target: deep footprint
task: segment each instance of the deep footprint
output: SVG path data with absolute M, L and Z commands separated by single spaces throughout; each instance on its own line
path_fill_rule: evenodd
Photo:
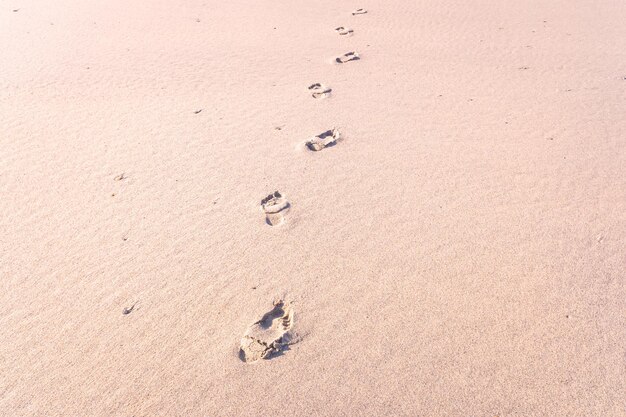
M 276 226 L 282 224 L 284 221 L 284 216 L 288 211 L 290 207 L 290 203 L 282 196 L 280 192 L 276 191 L 274 193 L 270 194 L 261 201 L 261 208 L 266 216 L 266 223 L 271 226 Z
M 255 362 L 261 359 L 269 359 L 279 353 L 287 346 L 291 343 L 292 336 L 290 332 L 294 323 L 294 313 L 290 303 L 280 300 L 274 302 L 274 308 L 266 313 L 261 319 L 250 326 L 245 333 L 240 342 L 239 356 L 241 360 L 247 363 Z
M 360 58 L 359 54 L 356 52 L 349 52 L 339 57 L 335 58 L 335 62 L 340 64 L 345 63 L 352 61 L 359 60 Z
M 330 96 L 332 89 L 320 83 L 314 83 L 308 87 L 308 90 L 311 91 L 312 97 L 317 99 L 320 98 L 325 98 Z
M 361 8 L 354 10 L 352 13 L 353 16 L 362 14 L 366 14 L 367 12 L 368 11 L 362 8 Z
M 335 29 L 335 30 L 339 35 L 344 36 L 353 36 L 351 35 L 355 32 L 352 29 L 341 26 L 336 28 Z
M 341 135 L 338 129 L 334 128 L 336 129 L 328 130 L 308 140 L 305 144 L 308 149 L 315 152 L 320 151 L 328 147 L 331 147 L 337 144 L 337 142 L 341 139 Z

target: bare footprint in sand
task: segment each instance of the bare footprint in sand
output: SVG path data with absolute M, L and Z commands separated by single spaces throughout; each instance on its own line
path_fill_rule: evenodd
M 276 226 L 282 224 L 284 221 L 284 216 L 288 211 L 290 207 L 290 203 L 282 196 L 280 192 L 276 191 L 274 193 L 270 194 L 261 201 L 261 208 L 266 216 L 266 223 L 271 226 Z
M 308 87 L 308 90 L 311 91 L 312 97 L 317 99 L 320 98 L 325 98 L 330 96 L 332 89 L 320 83 L 314 83 Z
M 341 139 L 341 135 L 338 129 L 334 128 L 336 129 L 328 130 L 306 141 L 305 145 L 309 150 L 317 152 L 329 147 L 335 146 L 340 139 Z
M 359 54 L 356 52 L 349 52 L 341 56 L 335 58 L 335 62 L 341 64 L 346 63 L 352 61 L 359 60 L 360 58 Z
M 348 28 L 341 26 L 336 28 L 335 29 L 335 30 L 339 35 L 344 36 L 352 36 L 354 32 L 353 29 Z
M 274 301 L 274 307 L 259 320 L 251 325 L 245 333 L 240 342 L 239 356 L 241 360 L 247 363 L 255 362 L 261 359 L 269 359 L 279 353 L 287 346 L 291 344 L 292 338 L 291 330 L 294 323 L 294 314 L 291 304 L 282 300 Z
M 362 8 L 359 8 L 355 10 L 350 13 L 354 16 L 357 15 L 366 14 L 367 12 L 367 10 Z

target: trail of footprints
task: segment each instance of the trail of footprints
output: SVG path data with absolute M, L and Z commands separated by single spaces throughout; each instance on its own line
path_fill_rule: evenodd
M 274 307 L 258 320 L 250 325 L 241 339 L 239 349 L 239 356 L 242 361 L 248 363 L 256 362 L 261 359 L 269 359 L 278 355 L 289 345 L 293 343 L 294 310 L 291 303 L 283 300 L 274 301 Z M 265 216 L 265 223 L 270 226 L 278 226 L 284 224 L 291 205 L 285 196 L 277 190 L 261 200 L 260 208 Z M 333 128 L 306 140 L 305 145 L 306 149 L 312 152 L 318 152 L 336 145 L 342 138 L 339 129 Z M 308 90 L 313 99 L 322 99 L 330 96 L 332 89 L 321 83 L 314 83 L 308 86 Z M 333 59 L 336 64 L 343 64 L 361 59 L 357 52 L 351 51 Z M 343 26 L 334 28 L 338 35 L 348 37 L 354 34 L 353 29 Z M 367 10 L 359 8 L 351 12 L 352 16 L 366 14 Z

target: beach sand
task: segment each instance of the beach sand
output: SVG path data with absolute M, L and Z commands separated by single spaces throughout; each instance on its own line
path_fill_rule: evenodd
M 213 0 L 163 1 L 2 0 L 0 14 L 0 416 L 626 416 L 626 4 L 622 1 L 561 0 L 391 1 Z

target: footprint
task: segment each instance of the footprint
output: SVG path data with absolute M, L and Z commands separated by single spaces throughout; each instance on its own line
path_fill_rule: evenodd
M 353 16 L 362 14 L 366 14 L 367 12 L 368 11 L 362 8 L 355 9 L 352 13 Z
M 290 331 L 294 323 L 294 314 L 291 304 L 282 300 L 274 301 L 274 308 L 268 312 L 258 321 L 252 324 L 245 333 L 240 342 L 239 356 L 241 360 L 247 363 L 255 362 L 261 359 L 269 359 L 280 352 L 291 343 L 292 335 Z
M 332 90 L 331 88 L 325 86 L 325 85 L 318 83 L 314 83 L 308 87 L 308 90 L 310 90 L 313 98 L 324 98 L 329 97 Z
M 352 36 L 354 32 L 352 29 L 341 26 L 336 28 L 335 27 L 335 31 L 340 35 L 345 36 Z
M 335 62 L 340 64 L 352 61 L 359 60 L 360 58 L 359 54 L 356 52 L 349 52 L 339 57 L 335 57 Z
M 308 149 L 315 152 L 320 151 L 328 147 L 332 147 L 341 139 L 341 135 L 338 129 L 334 128 L 334 129 L 326 131 L 308 140 L 305 144 Z
M 266 223 L 271 226 L 276 226 L 282 224 L 284 221 L 284 216 L 288 211 L 290 207 L 290 203 L 282 196 L 280 192 L 276 191 L 274 193 L 270 194 L 261 201 L 261 208 L 266 216 Z

